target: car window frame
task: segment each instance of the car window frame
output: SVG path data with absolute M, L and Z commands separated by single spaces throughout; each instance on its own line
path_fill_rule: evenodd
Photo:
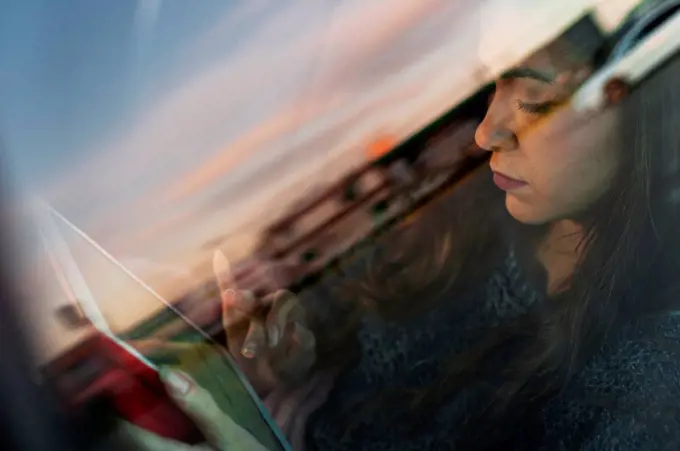
M 608 64 L 617 61 L 627 54 L 641 43 L 644 38 L 648 37 L 651 33 L 670 20 L 675 15 L 680 13 L 680 0 L 676 0 L 660 6 L 646 14 L 630 27 L 628 31 L 624 33 L 619 42 L 614 48 L 608 61 Z M 644 31 L 661 16 L 668 14 L 665 20 L 643 35 Z M 676 10 L 670 14 L 667 13 L 672 10 Z

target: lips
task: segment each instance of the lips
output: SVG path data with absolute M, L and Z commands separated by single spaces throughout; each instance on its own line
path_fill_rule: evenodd
M 515 190 L 527 185 L 527 183 L 523 181 L 510 177 L 500 172 L 494 171 L 493 181 L 499 188 L 505 191 L 510 191 Z

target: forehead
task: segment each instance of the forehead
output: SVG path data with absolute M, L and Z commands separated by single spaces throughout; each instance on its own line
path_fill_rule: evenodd
M 533 69 L 542 73 L 545 73 L 553 77 L 555 76 L 559 69 L 559 63 L 549 51 L 545 49 L 536 52 L 521 62 L 518 67 L 528 68 Z
M 590 65 L 589 59 L 575 47 L 565 42 L 558 41 L 535 52 L 523 60 L 520 66 L 524 67 L 528 67 L 539 70 L 546 71 L 556 74 L 561 72 L 575 70 Z
M 549 84 L 551 84 L 565 76 L 569 79 L 571 74 L 584 69 L 588 70 L 592 69 L 590 61 L 577 52 L 572 51 L 569 46 L 560 42 L 556 42 L 533 53 L 518 64 L 502 73 L 499 80 L 505 80 L 510 81 L 518 79 L 529 79 Z
M 539 51 L 515 66 L 510 68 L 502 73 L 497 81 L 510 82 L 519 79 L 524 79 L 536 81 L 542 84 L 552 84 L 556 79 L 559 74 L 559 70 L 557 65 L 554 60 L 548 52 Z

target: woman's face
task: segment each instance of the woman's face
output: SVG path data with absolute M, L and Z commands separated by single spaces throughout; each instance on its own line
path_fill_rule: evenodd
M 518 221 L 529 224 L 542 224 L 562 219 L 573 219 L 597 200 L 608 187 L 617 166 L 617 146 L 614 141 L 617 116 L 614 107 L 597 113 L 578 113 L 569 106 L 569 98 L 589 74 L 587 70 L 557 59 L 546 50 L 535 54 L 519 66 L 504 73 L 497 82 L 496 89 L 483 122 L 478 127 L 475 136 L 478 146 L 493 152 L 490 162 L 496 184 L 506 192 L 506 206 L 510 214 Z

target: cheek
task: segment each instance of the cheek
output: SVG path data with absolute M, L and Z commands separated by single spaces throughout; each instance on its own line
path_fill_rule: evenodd
M 568 116 L 559 118 L 532 137 L 523 148 L 530 162 L 532 187 L 537 197 L 537 202 L 548 213 L 556 218 L 573 216 L 593 204 L 606 190 L 617 167 L 618 159 L 610 138 L 613 131 L 612 121 L 606 117 L 599 117 L 589 121 L 582 117 L 578 122 Z

